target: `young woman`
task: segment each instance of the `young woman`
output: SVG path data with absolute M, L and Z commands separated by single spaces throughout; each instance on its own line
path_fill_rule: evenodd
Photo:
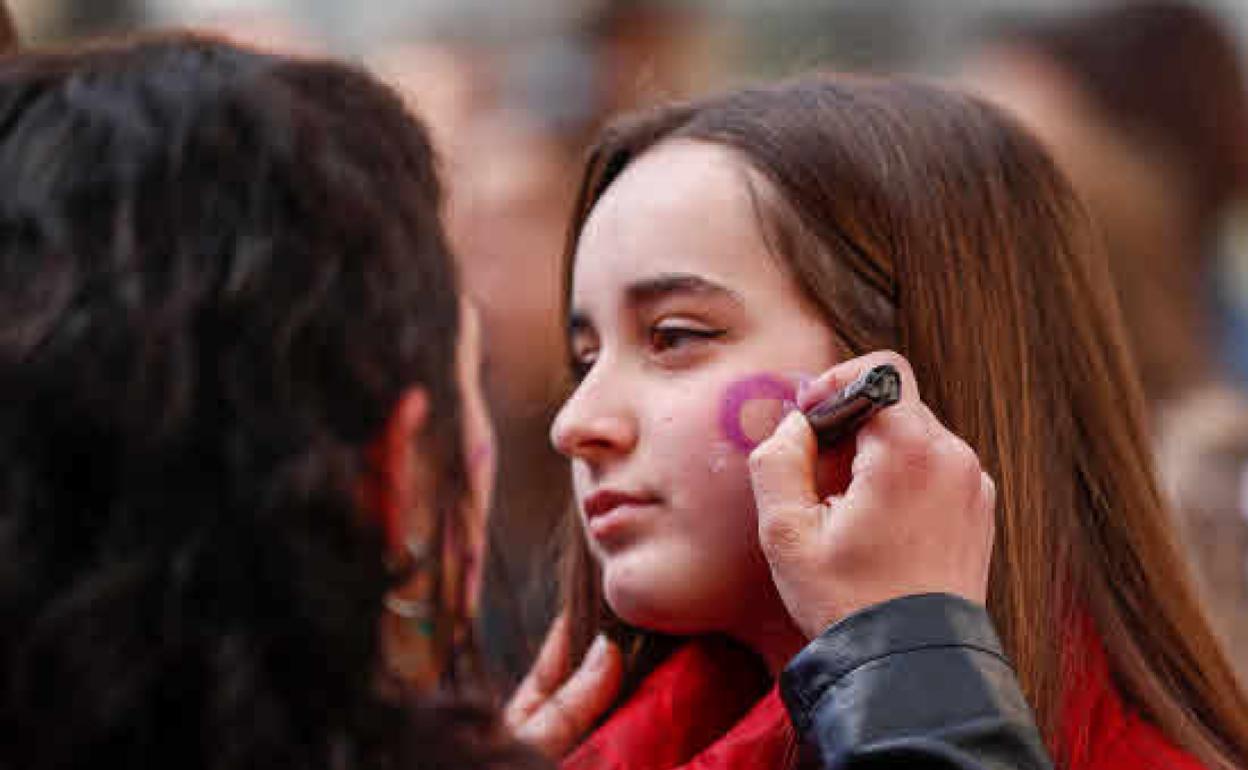
M 578 645 L 602 627 L 626 643 L 631 694 L 567 763 L 570 767 L 780 767 L 791 761 L 790 738 L 769 682 L 813 630 L 796 627 L 783 607 L 790 583 L 775 578 L 760 548 L 746 457 L 783 412 L 814 397 L 801 383 L 847 357 L 893 348 L 910 360 L 922 398 L 941 422 L 968 441 L 997 485 L 996 551 L 986 601 L 1050 747 L 1063 768 L 1234 768 L 1248 764 L 1248 707 L 1191 591 L 1153 476 L 1138 384 L 1130 373 L 1109 281 L 1070 189 L 1037 143 L 990 107 L 937 87 L 904 81 L 816 77 L 660 109 L 621 122 L 604 134 L 590 156 L 573 222 L 567 270 L 571 361 L 579 383 L 553 427 L 553 441 L 571 459 L 580 511 L 569 556 L 569 613 Z M 851 468 L 842 450 L 823 455 L 821 495 L 880 472 L 861 446 Z M 861 568 L 854 548 L 827 555 L 849 579 Z M 913 483 L 922 483 L 931 456 L 910 457 Z M 961 519 L 937 508 L 931 515 L 961 527 Z M 662 745 L 652 737 L 654 720 L 665 725 Z M 958 699 L 956 693 L 926 692 L 915 697 Z
M 440 191 L 428 138 L 394 94 L 367 75 L 340 64 L 259 54 L 200 37 L 174 37 L 0 60 L 0 465 L 0 767 L 31 770 L 121 766 L 200 768 L 526 768 L 547 764 L 508 735 L 492 711 L 466 702 L 474 680 L 465 655 L 479 572 L 482 519 L 490 494 L 492 439 L 478 389 L 479 344 L 473 312 L 461 299 L 439 218 Z M 549 754 L 558 754 L 598 713 L 618 676 L 619 654 L 606 643 L 589 663 L 573 672 L 553 653 L 506 712 L 508 727 Z M 1004 696 L 980 703 L 1005 729 L 980 730 L 976 757 L 999 756 L 1003 738 L 1027 745 L 1029 718 L 1003 711 L 1014 691 L 968 669 L 963 680 Z M 795 682 L 811 695 L 830 668 L 818 653 Z M 971 538 L 966 572 L 973 587 L 991 549 Z M 857 675 L 853 692 L 878 692 L 888 685 Z M 877 614 L 913 622 L 916 612 L 895 607 Z M 965 725 L 969 715 L 948 710 L 945 726 Z M 914 582 L 902 580 L 884 598 L 908 593 Z M 1010 767 L 1040 767 L 1034 751 Z M 797 596 L 801 604 L 822 620 L 826 609 Z

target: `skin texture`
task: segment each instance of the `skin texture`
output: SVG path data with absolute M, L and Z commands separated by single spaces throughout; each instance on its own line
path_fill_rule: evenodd
M 721 632 L 747 644 L 777 670 L 804 641 L 775 589 L 760 544 L 746 453 L 723 437 L 721 406 L 734 384 L 763 372 L 822 371 L 839 360 L 839 342 L 768 250 L 755 214 L 750 186 L 763 184 L 728 150 L 709 144 L 673 141 L 649 151 L 626 169 L 595 206 L 578 243 L 572 291 L 572 349 L 584 377 L 551 428 L 554 445 L 573 460 L 574 489 L 590 544 L 602 567 L 606 599 L 624 620 L 649 629 L 678 634 Z M 603 511 L 604 494 L 627 495 L 627 502 Z

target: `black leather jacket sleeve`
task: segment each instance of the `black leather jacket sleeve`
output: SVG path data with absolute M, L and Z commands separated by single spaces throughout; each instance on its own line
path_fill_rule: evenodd
M 942 770 L 1049 770 L 1052 766 L 1013 671 L 984 608 L 946 593 L 906 596 L 861 610 L 830 627 L 792 660 L 781 675 L 780 690 L 793 723 L 822 768 L 845 770 L 904 768 Z

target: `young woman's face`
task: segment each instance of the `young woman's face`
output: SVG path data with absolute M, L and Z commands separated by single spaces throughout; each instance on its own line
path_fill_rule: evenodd
M 751 643 L 773 623 L 788 622 L 758 544 L 755 509 L 746 462 L 752 444 L 771 432 L 800 377 L 816 374 L 840 360 L 838 341 L 764 242 L 747 178 L 758 191 L 766 184 L 729 150 L 707 143 L 673 140 L 645 152 L 616 179 L 594 207 L 582 231 L 575 256 L 569 329 L 573 358 L 582 379 L 551 428 L 553 444 L 573 461 L 574 487 L 586 536 L 603 569 L 605 597 L 617 614 L 632 624 L 669 633 L 725 632 Z

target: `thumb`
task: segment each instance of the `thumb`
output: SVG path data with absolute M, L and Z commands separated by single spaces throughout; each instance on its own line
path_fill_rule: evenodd
M 518 738 L 533 745 L 549 757 L 558 758 L 569 752 L 588 734 L 593 725 L 614 700 L 618 693 L 623 673 L 623 659 L 620 649 L 601 635 L 594 643 L 581 666 L 515 733 Z
M 757 504 L 761 527 L 766 527 L 766 520 L 779 516 L 785 519 L 817 509 L 820 501 L 816 490 L 815 465 L 817 455 L 814 434 L 801 412 L 792 411 L 782 420 L 771 436 L 758 445 L 751 454 L 749 463 L 751 482 Z
M 568 676 L 570 665 L 570 646 L 569 625 L 566 613 L 561 613 L 551 624 L 536 661 L 504 708 L 504 721 L 514 731 L 546 702 Z

